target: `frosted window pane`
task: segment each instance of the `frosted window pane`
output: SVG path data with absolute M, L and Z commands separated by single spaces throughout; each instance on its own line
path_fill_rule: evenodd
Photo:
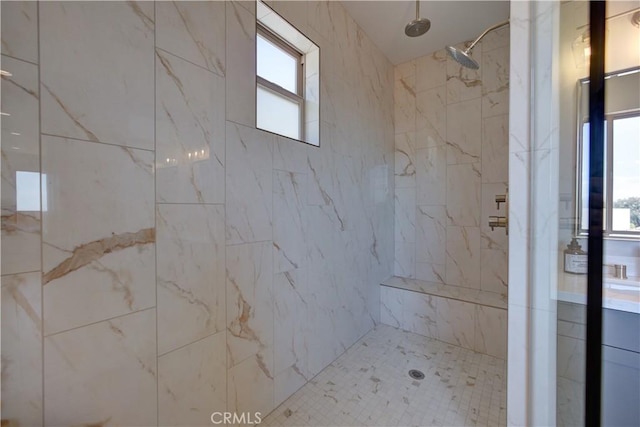
M 300 108 L 298 104 L 259 86 L 257 87 L 257 127 L 261 129 L 266 130 L 295 139 L 300 139 L 300 122 Z
M 257 35 L 257 75 L 274 83 L 293 93 L 297 93 L 297 62 L 295 58 L 260 35 Z

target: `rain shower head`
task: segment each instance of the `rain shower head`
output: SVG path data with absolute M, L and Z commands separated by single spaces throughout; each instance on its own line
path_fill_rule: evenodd
M 456 61 L 463 66 L 474 70 L 479 68 L 478 64 L 471 56 L 471 51 L 480 40 L 489 32 L 501 27 L 508 25 L 509 21 L 508 20 L 494 25 L 487 29 L 475 40 L 469 45 L 469 47 L 463 50 L 452 46 L 447 46 L 446 49 L 449 55 Z
M 410 37 L 417 37 L 422 35 L 426 33 L 431 27 L 431 23 L 429 19 L 419 17 L 419 0 L 416 0 L 416 18 L 410 22 L 405 26 L 405 34 Z
M 479 68 L 479 64 L 470 56 L 470 49 L 462 50 L 452 46 L 447 46 L 446 50 L 451 57 L 456 61 L 463 66 L 467 68 L 473 69 L 475 70 Z

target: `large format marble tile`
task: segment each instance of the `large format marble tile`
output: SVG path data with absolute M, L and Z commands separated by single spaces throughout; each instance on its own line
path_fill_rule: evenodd
M 418 93 L 416 97 L 416 148 L 418 149 L 436 146 L 443 145 L 447 142 L 447 119 L 446 96 L 446 90 L 445 86 L 438 86 Z
M 2 294 L 1 298 L 2 306 L 2 402 L 1 407 L 3 424 L 7 421 L 9 425 L 39 426 L 43 424 L 42 380 L 42 329 L 41 306 L 41 273 L 31 273 L 1 276 Z
M 395 81 L 394 100 L 395 105 L 394 114 L 394 127 L 395 133 L 402 133 L 415 131 L 416 107 L 415 78 L 415 74 L 403 77 Z
M 453 104 L 447 106 L 446 115 L 446 122 L 447 164 L 472 163 L 481 161 L 482 137 L 481 104 L 480 98 L 466 101 Z
M 278 273 L 306 267 L 306 212 L 305 193 L 307 176 L 303 174 L 273 170 L 273 229 L 274 261 L 274 272 Z
M 395 163 L 394 174 L 394 178 L 395 188 L 416 188 L 416 170 L 415 166 L 416 156 L 416 134 L 413 132 L 401 133 L 395 135 L 395 148 L 394 159 Z
M 481 156 L 482 168 L 482 182 L 487 183 L 508 182 L 508 148 L 509 144 L 508 135 L 508 124 L 509 120 L 508 115 L 500 115 L 482 120 L 482 152 Z
M 44 342 L 44 383 L 45 425 L 114 425 L 145 426 L 157 424 L 157 390 L 155 309 L 150 309 L 47 337 Z
M 436 329 L 438 297 L 407 291 L 399 291 L 403 293 L 403 314 L 402 329 L 421 335 L 434 338 L 438 338 L 437 327 Z
M 156 189 L 158 202 L 185 203 L 225 203 L 225 84 L 223 78 L 163 51 L 157 49 L 156 74 L 156 152 L 157 164 Z M 197 3 L 206 4 L 210 2 Z
M 495 292 L 506 296 L 508 292 L 508 256 L 507 252 L 503 250 L 481 249 L 481 269 L 480 288 L 485 291 Z M 500 231 L 504 231 L 502 228 Z
M 475 309 L 476 305 L 446 298 L 437 298 L 437 318 L 436 325 L 439 340 L 465 348 L 470 349 L 474 348 Z
M 153 153 L 145 151 L 110 145 L 42 136 L 42 150 L 43 192 L 47 192 L 47 206 L 43 206 L 43 270 L 45 333 L 49 334 L 103 320 L 149 307 L 155 304 L 155 248 L 153 168 Z
M 154 76 L 154 4 L 149 2 L 42 2 L 40 6 L 40 72 L 42 88 L 42 133 L 153 150 L 154 146 Z
M 415 254 L 416 246 L 415 242 L 395 241 L 394 274 L 397 276 L 411 278 L 415 277 Z
M 445 86 L 447 82 L 447 61 L 448 55 L 444 49 L 441 49 L 431 54 L 420 57 L 416 61 L 416 90 L 418 93 L 441 86 Z
M 2 266 L 2 274 L 13 274 L 41 270 L 40 251 L 40 169 L 38 69 L 35 65 L 2 56 L 2 69 L 12 75 L 3 75 L 1 86 L 2 93 L 1 106 L 2 115 L 1 206 Z M 4 14 L 6 7 L 10 9 L 15 6 L 1 5 Z
M 306 334 L 308 329 L 307 306 L 308 295 L 306 271 L 299 269 L 274 275 L 274 365 L 276 394 L 282 396 L 289 390 L 296 389 L 305 383 L 310 377 L 308 373 L 308 358 L 306 342 Z
M 210 417 L 213 412 L 225 412 L 227 393 L 226 386 L 226 355 L 225 332 L 223 331 L 164 355 L 158 358 L 158 425 L 175 426 L 202 426 L 210 424 Z
M 474 350 L 476 351 L 503 359 L 506 359 L 507 353 L 507 311 L 486 306 L 476 305 L 476 324 L 474 343 Z
M 474 226 L 476 227 L 480 225 L 481 189 L 481 183 L 480 164 L 476 163 L 468 163 L 470 164 L 449 165 L 447 168 L 447 199 L 446 206 L 448 222 L 449 225 L 464 226 Z
M 273 198 L 272 189 L 272 155 L 274 140 L 273 135 L 254 129 L 233 123 L 227 122 L 226 145 L 226 234 L 227 244 L 235 244 L 272 240 L 272 202 Z
M 384 324 L 398 328 L 402 327 L 404 318 L 403 295 L 406 291 L 386 286 L 381 286 L 380 293 L 380 322 Z
M 169 204 L 157 206 L 157 303 L 158 325 L 158 352 L 162 354 L 217 332 L 224 331 L 226 325 L 225 312 L 225 263 L 224 208 L 220 205 L 190 205 Z
M 416 262 L 416 272 L 415 277 L 416 279 L 426 281 L 444 284 L 446 281 L 446 264 L 437 264 L 420 262 Z
M 34 63 L 38 63 L 38 2 L 32 1 L 8 1 L 2 3 L 0 7 L 2 19 L 1 50 L 2 54 Z M 3 60 L 3 70 L 4 68 L 4 58 Z
M 227 365 L 230 369 L 251 356 L 264 357 L 264 352 L 273 351 L 274 326 L 273 283 L 273 253 L 272 242 L 263 242 L 258 243 L 227 246 L 227 346 L 228 352 Z M 271 365 L 269 372 L 274 372 Z M 273 361 L 272 354 L 269 359 Z
M 400 242 L 416 242 L 416 200 L 415 202 L 416 193 L 414 188 L 399 188 L 394 191 L 395 205 L 395 241 Z
M 481 255 L 480 246 L 480 233 L 478 227 L 461 227 L 447 226 L 447 245 L 446 276 L 447 284 L 466 287 L 476 288 L 480 288 Z
M 447 163 L 446 161 L 447 151 L 445 146 L 438 146 L 417 150 L 416 159 L 416 184 L 417 190 L 416 201 L 418 205 L 444 205 L 447 200 L 447 186 L 446 182 L 447 172 Z
M 422 205 L 417 207 L 416 212 L 416 263 L 445 264 L 446 260 L 446 210 L 444 206 L 434 206 Z
M 221 76 L 225 76 L 225 2 L 209 1 L 205 2 L 193 1 L 163 1 L 156 3 L 156 46 L 213 72 Z
M 255 416 L 255 412 L 259 412 L 263 417 L 273 410 L 275 405 L 274 396 L 273 361 L 273 348 L 270 346 L 269 351 L 256 355 L 250 357 L 228 370 L 227 397 L 227 410 L 231 412 L 235 412 L 239 414 L 243 412 L 250 413 Z
M 256 26 L 255 16 L 237 2 L 225 2 L 226 10 L 226 69 L 226 93 L 230 95 L 226 97 L 226 119 L 247 126 L 255 126 L 256 122 L 255 112 L 256 86 L 255 32 Z
M 483 72 L 482 105 L 482 117 L 489 117 L 497 115 L 509 113 L 509 54 L 508 37 L 506 45 L 487 52 L 487 45 L 483 45 L 482 66 Z

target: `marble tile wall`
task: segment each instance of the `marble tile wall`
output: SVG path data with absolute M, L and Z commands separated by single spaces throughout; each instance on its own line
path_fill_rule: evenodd
M 494 196 L 505 192 L 508 178 L 509 27 L 491 33 L 474 48 L 473 55 L 480 65 L 479 71 L 466 69 L 450 58 L 443 49 L 395 67 L 394 101 L 395 121 L 395 239 L 394 273 L 398 276 L 507 294 L 507 237 L 503 229 L 490 230 L 487 223 L 489 215 L 505 215 L 504 206 L 496 210 Z
M 393 67 L 337 2 L 267 2 L 321 47 L 321 97 L 320 148 L 255 130 L 255 3 L 248 1 L 206 2 L 2 2 L 2 69 L 12 74 L 2 76 L 2 425 L 207 425 L 212 411 L 259 411 L 266 415 L 379 322 L 379 283 L 393 273 Z

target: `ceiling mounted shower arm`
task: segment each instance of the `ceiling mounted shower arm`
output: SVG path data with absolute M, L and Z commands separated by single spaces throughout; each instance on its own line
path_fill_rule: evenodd
M 420 6 L 419 4 L 419 0 L 417 0 L 416 3 L 416 20 L 418 20 L 420 16 L 419 15 Z
M 476 38 L 466 50 L 467 53 L 471 51 L 478 42 L 488 33 L 492 31 L 507 25 L 509 24 L 509 20 L 507 20 L 500 23 L 494 25 L 486 29 L 480 36 Z

